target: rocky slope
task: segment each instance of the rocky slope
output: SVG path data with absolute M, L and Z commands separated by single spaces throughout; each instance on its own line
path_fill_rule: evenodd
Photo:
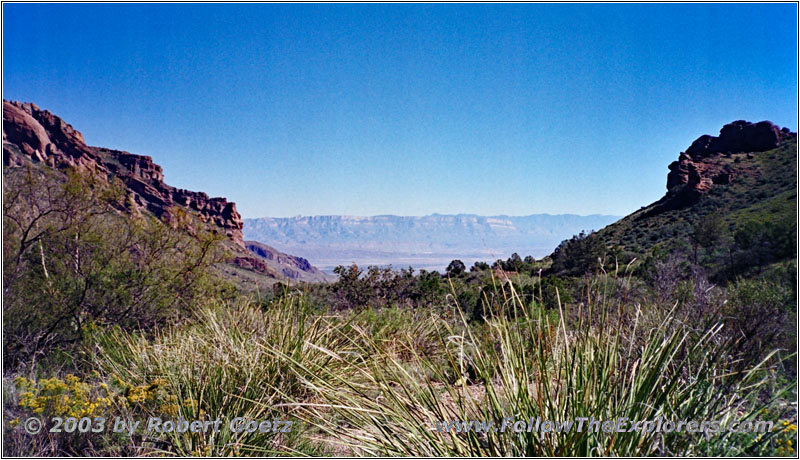
M 723 160 L 737 153 L 748 152 L 752 153 L 772 150 L 791 137 L 792 133 L 786 128 L 780 129 L 769 121 L 754 123 L 739 120 L 724 126 L 718 136 L 703 135 L 692 143 L 688 149 L 680 154 L 678 160 L 669 165 L 670 172 L 667 177 L 667 201 L 674 206 L 690 204 L 706 193 L 716 184 L 728 184 L 735 179 L 738 167 Z
M 796 221 L 797 189 L 797 134 L 766 121 L 755 123 L 744 121 L 735 121 L 721 128 L 719 136 L 704 135 L 695 140 L 686 151 L 679 154 L 678 160 L 670 164 L 666 182 L 667 191 L 664 197 L 598 232 L 594 237 L 602 238 L 606 245 L 642 255 L 657 244 L 668 249 L 689 245 L 689 235 L 695 225 L 703 219 L 718 218 L 723 222 L 722 232 L 730 236 L 746 222 Z
M 247 240 L 268 241 L 282 251 L 302 254 L 322 269 L 330 270 L 337 265 L 355 262 L 359 265 L 392 265 L 396 267 L 412 266 L 418 268 L 443 270 L 452 259 L 460 259 L 468 264 L 478 261 L 493 261 L 499 258 L 506 258 L 515 252 L 536 257 L 547 255 L 561 241 L 582 230 L 598 229 L 616 220 L 615 216 L 540 215 L 520 216 L 434 215 L 418 217 L 385 215 L 368 217 L 348 216 L 306 216 L 302 217 L 245 219 L 243 232 Z
M 12 102 L 3 100 L 3 142 L 18 146 L 18 151 L 4 147 L 4 165 L 13 166 L 20 165 L 26 160 L 42 163 L 58 169 L 73 167 L 103 177 L 117 177 L 125 184 L 135 205 L 146 209 L 158 217 L 169 221 L 171 217 L 170 208 L 175 205 L 190 209 L 196 213 L 203 222 L 210 222 L 223 231 L 239 247 L 244 248 L 242 233 L 242 220 L 233 203 L 229 203 L 225 198 L 211 198 L 203 192 L 194 192 L 169 186 L 163 182 L 163 172 L 161 167 L 153 162 L 151 157 L 132 154 L 127 152 L 87 146 L 80 132 L 49 111 L 39 109 L 35 104 Z
M 254 241 L 245 241 L 246 248 L 259 258 L 259 262 L 280 272 L 282 275 L 291 280 L 300 280 L 310 282 L 320 282 L 333 281 L 337 277 L 325 273 L 310 264 L 308 260 L 304 258 L 290 255 L 279 251 L 272 247 L 262 243 Z
M 3 159 L 5 167 L 15 167 L 30 162 L 46 165 L 61 170 L 72 168 L 107 179 L 114 177 L 120 179 L 125 186 L 133 208 L 131 212 L 147 211 L 168 223 L 172 220 L 176 209 L 188 210 L 202 222 L 226 235 L 235 254 L 232 264 L 274 279 L 317 280 L 321 277 L 313 266 L 302 267 L 288 255 L 266 259 L 247 250 L 243 240 L 242 229 L 243 222 L 234 204 L 221 197 L 210 197 L 206 194 L 177 188 L 165 184 L 162 167 L 154 163 L 151 157 L 138 155 L 123 151 L 87 146 L 81 133 L 57 116 L 30 103 L 23 103 L 3 100 Z

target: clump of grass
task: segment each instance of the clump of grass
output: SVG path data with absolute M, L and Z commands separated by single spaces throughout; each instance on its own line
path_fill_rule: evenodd
M 460 327 L 432 319 L 439 332 L 445 360 L 433 359 L 409 345 L 406 360 L 389 357 L 357 361 L 354 377 L 340 375 L 335 368 L 315 367 L 313 362 L 292 361 L 298 375 L 320 377 L 311 386 L 325 404 L 290 404 L 302 409 L 302 417 L 354 454 L 391 456 L 519 456 L 722 455 L 759 454 L 770 448 L 771 433 L 745 438 L 727 433 L 648 433 L 643 430 L 619 433 L 569 431 L 565 432 L 436 431 L 437 421 L 493 420 L 498 428 L 504 419 L 566 421 L 588 416 L 598 420 L 615 420 L 625 416 L 628 420 L 717 421 L 724 425 L 731 421 L 752 420 L 770 403 L 758 395 L 768 382 L 771 357 L 744 369 L 729 353 L 733 344 L 722 336 L 720 323 L 699 331 L 680 321 L 673 311 L 658 315 L 638 305 L 628 317 L 624 312 L 631 306 L 610 302 L 602 284 L 595 284 L 586 308 L 579 306 L 577 327 L 568 328 L 560 301 L 557 323 L 540 309 L 531 312 L 509 284 L 504 310 L 489 316 L 483 329 L 471 329 L 462 315 Z M 384 351 L 383 345 L 361 332 L 353 341 L 361 344 L 360 356 L 380 356 Z M 404 340 L 410 345 L 415 338 L 409 333 Z
M 314 315 L 300 297 L 289 296 L 271 304 L 266 311 L 248 302 L 201 308 L 196 323 L 157 331 L 150 337 L 115 330 L 98 335 L 92 352 L 94 364 L 109 379 L 132 388 L 157 378 L 162 380 L 176 400 L 171 411 L 149 410 L 144 416 L 161 416 L 165 419 L 206 420 L 223 419 L 222 429 L 212 433 L 168 433 L 145 436 L 139 440 L 140 452 L 179 455 L 255 455 L 320 454 L 318 448 L 308 443 L 302 426 L 294 422 L 290 433 L 274 432 L 234 433 L 226 427 L 233 417 L 243 417 L 250 420 L 296 420 L 293 410 L 279 406 L 288 399 L 306 401 L 309 395 L 309 386 L 301 381 L 289 366 L 290 360 L 313 362 L 316 367 L 333 369 L 338 366 L 337 372 L 346 373 L 347 361 L 335 359 L 326 349 L 344 350 L 348 346 L 342 335 L 334 335 L 326 316 Z

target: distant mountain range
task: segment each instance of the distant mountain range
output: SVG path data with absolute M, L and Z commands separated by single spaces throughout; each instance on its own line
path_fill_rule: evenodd
M 468 214 L 448 215 L 435 214 L 422 217 L 385 215 L 367 217 L 351 216 L 301 216 L 286 218 L 267 217 L 244 220 L 243 231 L 245 239 L 266 242 L 279 250 L 294 254 L 301 254 L 317 267 L 328 272 L 338 265 L 356 264 L 360 266 L 375 265 L 401 267 L 412 266 L 417 269 L 442 270 L 452 259 L 460 259 L 469 266 L 476 261 L 493 261 L 499 258 L 506 258 L 515 252 L 522 256 L 531 255 L 538 258 L 550 254 L 560 242 L 583 230 L 598 230 L 619 219 L 619 216 L 601 215 L 582 216 L 570 214 L 557 215 L 539 214 L 524 216 L 481 216 Z

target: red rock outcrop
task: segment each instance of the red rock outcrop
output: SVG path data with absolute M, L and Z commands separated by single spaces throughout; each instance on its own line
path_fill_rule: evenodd
M 163 182 L 163 169 L 148 156 L 137 155 L 122 151 L 87 146 L 80 132 L 50 112 L 41 110 L 35 104 L 14 102 L 3 100 L 3 121 L 4 165 L 15 166 L 27 161 L 40 162 L 59 169 L 72 167 L 94 173 L 101 177 L 117 176 L 127 186 L 136 205 L 147 209 L 155 215 L 168 221 L 172 216 L 169 209 L 176 205 L 187 208 L 199 216 L 200 220 L 216 225 L 235 243 L 244 250 L 242 228 L 243 222 L 234 204 L 223 198 L 211 198 L 203 192 L 194 192 L 169 186 Z M 17 148 L 7 148 L 7 144 L 13 145 Z
M 253 256 L 238 256 L 233 259 L 232 263 L 237 266 L 244 269 L 249 270 L 255 271 L 275 278 L 274 272 L 270 269 L 268 265 L 257 257 Z
M 770 150 L 778 146 L 788 130 L 783 131 L 769 121 L 764 121 L 753 123 L 742 120 L 738 120 L 723 126 L 718 137 L 707 135 L 702 136 L 693 142 L 686 152 L 690 156 L 697 158 L 720 153 L 759 152 Z
M 730 166 L 714 162 L 694 160 L 690 156 L 685 153 L 681 153 L 678 160 L 669 165 L 670 172 L 667 179 L 667 188 L 670 189 L 680 185 L 687 184 L 689 188 L 700 194 L 708 192 L 711 188 L 713 184 L 726 184 L 731 182 L 735 176 L 735 171 Z
M 34 161 L 46 163 L 53 167 L 64 168 L 68 166 L 96 171 L 98 166 L 98 159 L 91 149 L 85 145 L 82 135 L 68 124 L 50 112 L 41 110 L 35 104 L 11 102 L 3 100 L 3 141 L 17 145 L 19 149 Z M 18 158 L 11 158 L 11 154 L 4 153 L 4 163 L 21 160 Z
M 719 137 L 704 135 L 695 140 L 688 149 L 680 154 L 679 159 L 669 165 L 670 172 L 667 177 L 667 188 L 670 194 L 677 195 L 686 200 L 695 199 L 709 191 L 714 184 L 727 184 L 735 180 L 735 169 L 727 162 L 719 160 L 732 154 L 746 152 L 750 153 L 767 151 L 776 148 L 784 140 L 793 135 L 787 128 L 780 129 L 769 121 L 754 123 L 739 120 L 722 127 Z

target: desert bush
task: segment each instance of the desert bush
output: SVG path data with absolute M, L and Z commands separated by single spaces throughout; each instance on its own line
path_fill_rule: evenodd
M 796 349 L 796 329 L 790 325 L 796 322 L 796 297 L 789 286 L 770 280 L 739 280 L 729 288 L 730 298 L 721 312 L 731 334 L 740 338 L 739 347 L 746 361 L 752 361 L 758 359 L 771 350 L 777 348 L 786 356 Z
M 219 289 L 220 285 L 210 281 L 207 268 L 221 259 L 220 237 L 196 228 L 192 237 L 184 230 L 193 224 L 188 215 L 175 209 L 173 223 L 181 228 L 174 229 L 149 215 L 134 216 L 122 211 L 125 204 L 120 188 L 91 176 L 72 171 L 66 178 L 30 167 L 4 174 L 4 286 L 3 301 L 5 369 L 15 369 L 23 363 L 31 370 L 38 361 L 55 350 L 72 348 L 82 340 L 87 324 L 114 324 L 126 328 L 144 328 L 185 315 L 197 302 Z
M 19 376 L 15 378 L 10 386 L 10 404 L 5 407 L 9 422 L 5 431 L 7 442 L 3 445 L 5 455 L 50 456 L 122 456 L 139 455 L 150 451 L 147 440 L 139 433 L 132 435 L 126 431 L 116 432 L 112 428 L 117 417 L 126 420 L 141 420 L 150 413 L 167 418 L 175 416 L 179 409 L 177 396 L 171 393 L 165 380 L 156 378 L 138 385 L 130 385 L 119 378 L 103 379 L 96 371 L 83 378 L 69 373 L 62 378 L 56 377 L 34 380 Z M 38 417 L 46 428 L 37 434 L 26 433 L 20 423 L 29 417 Z M 87 423 L 86 430 L 79 431 L 75 425 Z M 56 418 L 61 419 L 61 425 L 56 425 Z M 51 432 L 51 428 L 61 431 Z M 75 424 L 69 429 L 70 422 Z

